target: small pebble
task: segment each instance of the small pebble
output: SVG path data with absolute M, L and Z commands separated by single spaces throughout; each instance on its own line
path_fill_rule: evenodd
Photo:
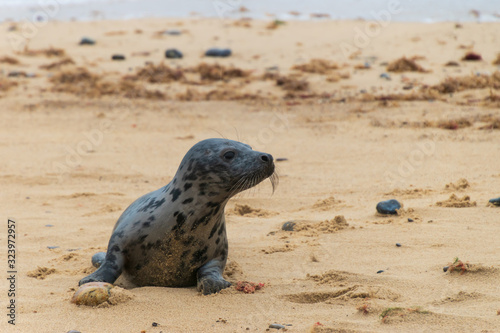
M 113 55 L 112 56 L 112 60 L 124 60 L 126 59 L 124 55 L 119 54 L 115 54 Z
M 93 266 L 97 268 L 99 268 L 104 261 L 105 259 L 106 253 L 104 252 L 99 252 L 95 254 L 92 257 L 91 261 Z
M 279 71 L 279 67 L 277 66 L 270 66 L 272 67 L 268 67 L 264 70 L 269 71 Z
M 229 49 L 225 49 L 211 48 L 205 52 L 205 56 L 210 57 L 227 57 L 231 55 L 232 51 Z
M 80 42 L 79 45 L 95 45 L 96 43 L 96 41 L 92 39 L 87 37 L 83 37 Z
M 287 221 L 289 222 L 285 222 L 282 227 L 282 230 L 287 231 L 294 231 L 294 226 L 297 224 L 293 221 Z
M 176 49 L 167 49 L 165 53 L 165 57 L 171 59 L 178 59 L 183 58 L 183 54 L 179 51 Z
M 8 73 L 8 77 L 25 77 L 28 75 L 24 72 L 20 71 L 12 71 Z
M 364 67 L 368 69 L 372 67 L 371 66 L 369 62 L 365 62 L 364 65 Z
M 391 80 L 391 79 L 390 75 L 386 73 L 382 73 L 380 76 L 380 78 L 385 78 L 383 79 Z
M 283 325 L 277 324 L 273 324 L 269 325 L 269 328 L 272 328 L 280 330 L 281 329 L 283 329 L 287 328 Z
M 47 246 L 48 249 L 54 249 L 59 248 L 59 246 Z
M 381 270 L 377 271 L 377 274 L 379 274 L 384 272 L 384 270 Z
M 494 205 L 499 206 L 500 206 L 500 197 L 492 199 L 491 199 L 488 201 Z
M 367 91 L 366 89 L 362 89 L 361 88 L 360 93 L 364 94 L 368 92 Z
M 183 33 L 179 30 L 172 29 L 170 30 L 165 30 L 163 33 L 163 34 L 168 35 L 173 35 L 178 36 L 176 35 L 180 35 Z
M 396 243 L 397 248 L 398 247 L 399 247 L 403 246 L 399 243 Z
M 277 158 L 276 161 L 279 162 L 284 161 L 288 161 L 288 158 Z
M 415 221 L 411 218 L 408 218 L 408 222 L 413 222 Z
M 82 333 L 79 331 L 75 330 L 71 330 L 66 333 Z
M 152 326 L 155 327 L 159 326 L 159 324 L 155 322 L 154 323 L 153 321 Z
M 44 226 L 46 227 L 52 227 L 55 225 L 48 224 L 46 225 Z
M 397 214 L 397 209 L 401 209 L 401 204 L 396 200 L 394 199 L 390 199 L 392 200 L 383 201 L 378 203 L 376 207 L 376 210 L 381 214 Z
M 443 266 L 443 271 L 446 272 L 447 272 L 447 271 L 449 268 L 449 266 L 445 266 L 444 268 Z
M 478 61 L 482 60 L 482 56 L 478 54 L 472 52 L 468 52 L 462 59 L 464 61 Z

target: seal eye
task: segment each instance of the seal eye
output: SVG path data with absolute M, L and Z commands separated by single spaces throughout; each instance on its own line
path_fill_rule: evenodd
M 225 153 L 224 154 L 223 156 L 225 160 L 230 160 L 234 158 L 235 156 L 235 152 L 233 151 L 229 151 Z

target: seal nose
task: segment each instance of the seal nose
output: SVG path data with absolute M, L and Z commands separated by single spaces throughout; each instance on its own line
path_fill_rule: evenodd
M 263 162 L 268 164 L 272 164 L 273 160 L 273 159 L 272 155 L 268 154 L 262 154 L 260 157 L 260 158 Z

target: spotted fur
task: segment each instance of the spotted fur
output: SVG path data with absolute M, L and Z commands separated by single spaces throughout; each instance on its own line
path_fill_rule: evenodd
M 179 168 L 171 183 L 136 200 L 124 211 L 116 223 L 108 245 L 108 250 L 104 258 L 102 253 L 97 254 L 100 266 L 96 271 L 81 280 L 80 284 L 97 281 L 113 283 L 122 274 L 138 286 L 156 286 L 179 287 L 197 285 L 198 290 L 205 294 L 215 293 L 231 285 L 221 277 L 227 260 L 228 246 L 225 224 L 224 208 L 229 199 L 236 194 L 256 185 L 269 177 L 274 187 L 275 183 L 273 159 L 271 155 L 251 150 L 250 146 L 239 142 L 223 139 L 208 139 L 198 143 L 189 150 L 180 164 Z

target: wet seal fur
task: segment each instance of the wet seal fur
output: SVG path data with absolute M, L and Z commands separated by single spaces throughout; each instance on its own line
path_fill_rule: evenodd
M 109 241 L 107 253 L 98 253 L 93 258 L 93 265 L 99 267 L 96 271 L 81 280 L 80 285 L 90 282 L 104 282 L 113 283 L 122 274 L 137 286 L 151 286 L 184 287 L 196 285 L 198 290 L 205 294 L 215 293 L 232 285 L 221 277 L 226 264 L 228 249 L 224 212 L 225 206 L 231 197 L 242 191 L 250 188 L 269 178 L 274 188 L 278 184 L 272 155 L 252 150 L 249 145 L 240 142 L 224 139 L 208 139 L 195 144 L 185 155 L 172 181 L 165 186 L 141 197 L 131 204 L 122 214 L 116 223 Z

